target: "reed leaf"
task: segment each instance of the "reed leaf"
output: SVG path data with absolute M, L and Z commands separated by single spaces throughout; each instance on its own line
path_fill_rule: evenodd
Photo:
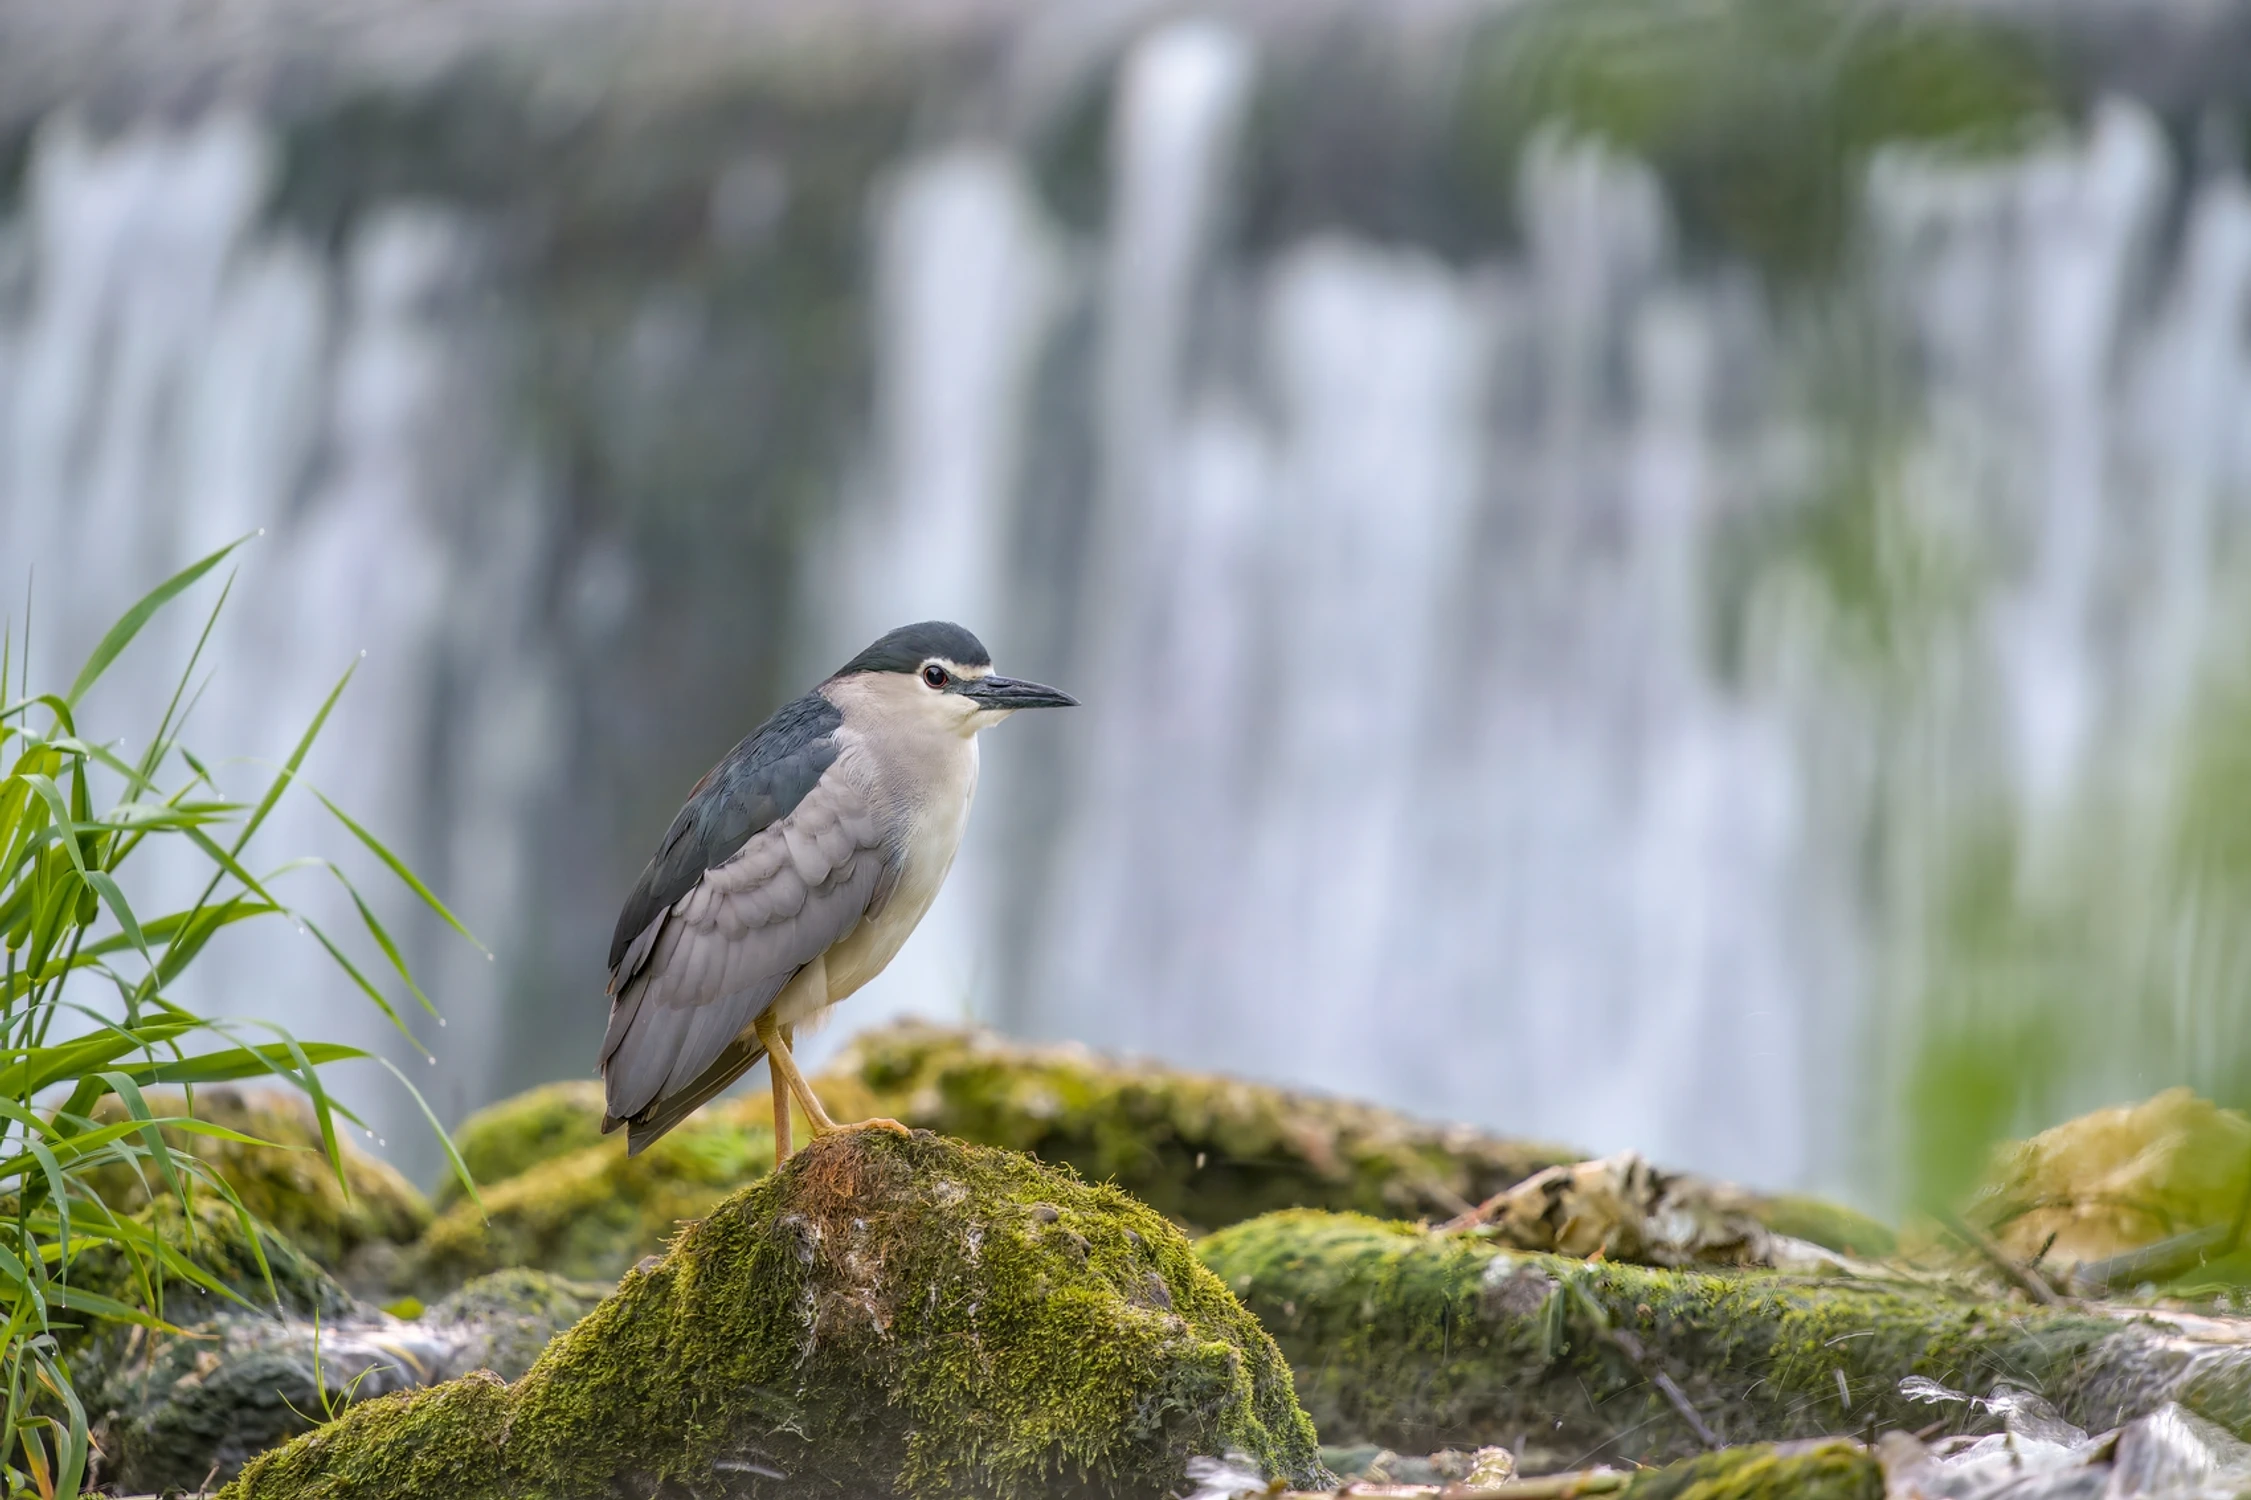
M 251 840 L 292 787 L 354 673 L 348 666 L 255 800 L 235 799 L 178 735 L 201 690 L 194 684 L 234 579 L 227 575 L 168 694 L 148 706 L 156 725 L 136 751 L 78 724 L 85 697 L 161 612 L 233 556 L 246 537 L 202 557 L 145 594 L 105 633 L 65 693 L 35 692 L 22 674 L 29 624 L 0 636 L 0 969 L 0 1487 L 9 1494 L 76 1500 L 88 1480 L 89 1428 L 57 1339 L 76 1319 L 117 1321 L 177 1333 L 163 1317 L 163 1287 L 182 1284 L 243 1302 L 195 1258 L 193 1196 L 208 1192 L 237 1219 L 270 1293 L 273 1286 L 258 1227 L 224 1176 L 194 1151 L 199 1140 L 273 1146 L 223 1126 L 150 1107 L 143 1090 L 270 1079 L 303 1093 L 319 1126 L 320 1153 L 347 1192 L 338 1119 L 357 1125 L 360 1117 L 326 1090 L 322 1068 L 372 1056 L 360 1047 L 298 1038 L 282 1028 L 199 1015 L 170 992 L 218 932 L 261 919 L 282 918 L 316 938 L 345 982 L 410 1038 L 391 990 L 435 1012 L 391 930 L 347 872 L 324 859 L 292 860 L 261 876 L 245 860 Z M 132 869 L 151 840 L 193 849 L 209 868 L 200 893 L 189 906 L 142 918 L 129 894 Z M 379 965 L 364 965 L 341 941 L 280 895 L 277 882 L 302 865 L 319 865 L 344 886 Z M 306 788 L 411 899 L 474 944 L 467 927 L 384 841 L 317 790 Z M 121 1167 L 182 1211 L 176 1224 L 154 1213 L 119 1214 L 93 1189 L 94 1172 Z M 417 1090 L 394 1065 L 376 1057 L 408 1091 L 473 1196 L 466 1166 Z M 89 1286 L 72 1268 L 96 1248 L 122 1256 L 123 1274 Z M 110 1096 L 124 1113 L 94 1112 Z

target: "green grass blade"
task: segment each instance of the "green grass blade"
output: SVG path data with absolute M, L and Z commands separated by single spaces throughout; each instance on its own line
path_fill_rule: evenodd
M 97 868 L 87 870 L 82 877 L 96 892 L 118 922 L 123 934 L 152 968 L 156 961 L 126 898 L 112 876 Z
M 456 1179 L 482 1214 L 483 1207 L 480 1193 L 464 1159 L 414 1083 L 390 1059 L 377 1057 L 377 1061 L 392 1074 L 411 1097 L 441 1145 Z
M 246 823 L 232 851 L 238 856 L 293 780 L 356 670 L 357 660 L 345 670 L 334 686 Z
M 368 932 L 390 964 L 394 972 L 407 987 L 428 1014 L 434 1017 L 438 1014 L 436 1007 L 414 978 L 393 938 L 347 876 L 333 865 L 328 865 L 329 870 L 344 887 L 354 903 Z
M 218 620 L 228 601 L 237 573 L 230 572 L 206 620 L 156 728 L 151 735 L 140 768 L 142 779 L 152 775 L 170 747 L 170 736 L 178 719 L 182 699 L 207 646 Z
M 172 1060 L 129 1065 L 122 1069 L 143 1086 L 228 1083 L 250 1078 L 285 1075 L 296 1058 L 288 1048 L 273 1044 L 256 1047 L 239 1047 Z M 335 1043 L 300 1043 L 302 1055 L 316 1066 L 335 1062 L 364 1059 L 371 1055 L 363 1049 Z
M 313 935 L 356 986 L 381 1012 L 410 1044 L 427 1057 L 427 1050 L 407 1026 L 403 1018 L 390 1001 L 316 922 L 300 913 L 298 919 L 309 933 Z
M 112 627 L 90 655 L 65 698 L 73 708 L 154 615 L 169 601 L 206 575 L 224 559 L 251 538 L 245 535 L 187 567 L 158 585 L 133 606 Z
M 433 911 L 449 924 L 458 934 L 489 956 L 489 951 L 411 869 L 381 842 L 316 788 L 308 787 L 321 804 Z

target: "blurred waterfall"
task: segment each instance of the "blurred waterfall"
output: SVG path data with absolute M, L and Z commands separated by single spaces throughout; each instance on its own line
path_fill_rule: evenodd
M 425 870 L 499 954 L 497 965 L 419 921 L 403 929 L 452 1020 L 431 1085 L 442 1113 L 591 1064 L 614 905 L 693 776 L 771 709 L 886 626 L 934 614 L 964 620 L 1011 671 L 1060 683 L 1087 704 L 993 734 L 969 847 L 925 929 L 829 1037 L 907 1009 L 1367 1095 L 1419 1111 L 1786 1184 L 1881 1195 L 1896 1185 L 1897 1105 L 1922 1040 L 1947 1024 L 1945 888 L 1970 842 L 2002 830 L 2009 901 L 2101 914 L 2147 957 L 2176 936 L 2162 873 L 2194 720 L 2243 652 L 2251 431 L 2251 189 L 2229 151 L 2184 145 L 2183 107 L 2106 85 L 2088 113 L 1979 154 L 1897 143 L 1844 159 L 1853 239 L 1814 280 L 1705 242 L 1674 167 L 1549 123 L 1508 139 L 1506 174 L 1468 177 L 1474 119 L 1410 113 L 1456 80 L 1451 7 L 1363 17 L 1413 83 L 1389 95 L 1255 5 L 1169 20 L 991 9 L 994 43 L 809 74 L 787 90 L 745 62 L 799 42 L 719 27 L 697 46 L 695 88 L 656 68 L 598 81 L 566 47 L 551 71 L 385 75 L 364 94 L 85 118 L 59 107 L 25 130 L 20 185 L 0 190 L 0 577 L 38 572 L 36 667 L 56 681 L 134 594 L 191 557 L 257 527 L 190 738 L 214 756 L 278 759 L 341 671 L 368 652 L 311 773 Z M 386 1030 L 301 938 L 246 934 L 195 978 L 206 1004 L 364 1043 Z M 2095 1001 L 2073 1099 L 2223 1077 L 2210 988 L 2160 1037 Z M 178 633 L 129 657 L 96 713 L 147 704 L 185 650 Z M 305 803 L 261 844 L 357 856 Z
M 333 258 L 261 224 L 273 144 L 256 122 L 223 113 L 184 129 L 149 128 L 101 142 L 64 120 L 39 137 L 17 226 L 20 285 L 0 321 L 0 547 L 12 600 L 34 582 L 31 680 L 58 687 L 132 599 L 187 562 L 252 531 L 265 534 L 240 554 L 240 580 L 210 645 L 185 735 L 234 797 L 254 802 L 347 668 L 356 676 L 304 771 L 318 787 L 403 848 L 495 939 L 524 899 L 525 822 L 545 786 L 554 674 L 526 619 L 546 523 L 519 456 L 480 450 L 495 430 L 488 333 L 461 314 L 477 265 L 474 232 L 443 209 L 402 205 L 369 217 Z M 211 1013 L 279 1023 L 296 1033 L 402 1052 L 390 1022 L 351 991 L 313 939 L 273 924 L 241 927 L 215 941 L 180 990 Z M 446 1070 L 415 1077 L 440 1106 L 459 1110 L 487 1093 L 486 1069 L 502 1047 L 494 968 L 466 945 L 415 944 L 412 958 L 454 1016 Z M 89 699 L 81 724 L 137 748 L 185 665 L 205 591 L 140 641 Z M 412 905 L 303 792 L 286 799 L 253 846 L 253 868 L 320 851 L 349 867 L 388 923 L 413 934 Z M 188 904 L 210 871 L 194 852 L 154 846 L 132 894 L 146 915 Z M 360 936 L 351 901 L 318 870 L 297 870 L 280 891 L 341 939 Z M 413 1108 L 372 1077 L 351 1082 L 383 1135 L 406 1128 Z
M 1712 679 L 1700 641 L 1701 531 L 1713 515 L 1712 345 L 1745 307 L 1668 284 L 1663 214 L 1649 174 L 1592 149 L 1548 143 L 1531 162 L 1523 191 L 1532 244 L 1524 262 L 1454 269 L 1423 253 L 1323 235 L 1280 254 L 1219 318 L 1248 348 L 1184 336 L 1190 308 L 1218 300 L 1208 235 L 1140 220 L 1208 200 L 1231 146 L 1205 94 L 1156 82 L 1218 44 L 1186 29 L 1151 37 L 1124 70 L 1113 245 L 1163 244 L 1130 258 L 1149 290 L 1112 290 L 1112 360 L 1131 339 L 1160 346 L 1135 367 L 1143 386 L 1105 406 L 1105 451 L 1131 452 L 1135 471 L 1086 598 L 1085 691 L 1055 909 L 1024 976 L 1023 1012 L 1036 1029 L 1603 1143 L 1660 1140 L 1681 1157 L 1785 1179 L 1804 1174 L 1805 1011 L 1850 1001 L 1849 972 L 1815 985 L 1790 948 L 1805 903 L 1788 742 L 1775 713 L 1737 705 Z

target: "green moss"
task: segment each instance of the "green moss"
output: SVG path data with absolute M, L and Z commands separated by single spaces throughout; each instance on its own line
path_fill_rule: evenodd
M 1551 1164 L 1580 1160 L 1585 1153 L 1549 1144 L 1497 1138 L 1469 1128 L 1425 1123 L 1374 1106 L 1209 1075 L 1104 1059 L 1080 1047 L 1013 1044 L 986 1034 L 909 1023 L 862 1035 L 832 1068 L 820 1088 L 859 1085 L 853 1107 L 966 1140 L 1024 1151 L 1118 1185 L 1184 1225 L 1208 1229 L 1286 1207 L 1318 1207 L 1404 1218 L 1447 1218 Z
M 276 1229 L 320 1265 L 334 1271 L 365 1246 L 411 1243 L 431 1220 L 431 1209 L 423 1195 L 392 1167 L 339 1138 L 345 1179 L 341 1185 L 323 1152 L 318 1126 L 302 1097 L 280 1091 L 212 1087 L 196 1090 L 193 1116 L 285 1149 L 247 1145 L 170 1129 L 162 1132 L 168 1148 L 195 1154 L 225 1179 L 253 1215 Z M 106 1203 L 128 1213 L 148 1203 L 147 1186 L 158 1181 L 120 1165 L 99 1169 L 90 1179 Z M 189 1114 L 184 1094 L 154 1090 L 145 1097 L 152 1113 L 160 1116 Z M 95 1113 L 104 1121 L 124 1118 L 113 1095 Z
M 1896 1387 L 1909 1374 L 1980 1394 L 2002 1379 L 2039 1389 L 2078 1420 L 2110 1426 L 2119 1410 L 2176 1398 L 2236 1431 L 2251 1429 L 2251 1354 L 2218 1346 L 2189 1357 L 2183 1344 L 2090 1311 L 2032 1309 L 1938 1286 L 1751 1272 L 1678 1272 L 1499 1251 L 1479 1242 L 1356 1217 L 1294 1211 L 1239 1225 L 1200 1242 L 1199 1254 L 1273 1333 L 1297 1372 L 1300 1395 L 1331 1442 L 1373 1441 L 1406 1453 L 1495 1441 L 1519 1450 L 1529 1472 L 1599 1461 L 1659 1461 L 1693 1454 L 1699 1442 L 1653 1382 L 1666 1373 L 1723 1439 L 1786 1439 L 1889 1426 L 1915 1428 L 1948 1413 L 1905 1402 Z
M 533 1267 L 576 1278 L 613 1282 L 642 1257 L 659 1252 L 684 1222 L 699 1219 L 736 1188 L 765 1174 L 772 1166 L 773 1144 L 770 1125 L 743 1121 L 741 1111 L 722 1105 L 704 1110 L 636 1157 L 627 1157 L 622 1133 L 550 1159 L 481 1189 L 482 1205 L 460 1200 L 432 1223 L 400 1274 L 417 1291 L 456 1285 L 470 1277 L 510 1267 Z
M 594 1081 L 566 1081 L 544 1085 L 506 1099 L 469 1115 L 453 1132 L 454 1142 L 473 1179 L 482 1186 L 500 1183 L 545 1161 L 602 1143 L 603 1085 Z M 440 1211 L 463 1199 L 464 1193 L 456 1179 L 449 1177 L 440 1185 L 434 1198 Z
M 1637 1476 L 1622 1493 L 1622 1500 L 1786 1500 L 1882 1500 L 1885 1485 L 1877 1462 L 1864 1448 L 1847 1440 L 1795 1444 L 1763 1444 L 1724 1449 Z
M 355 1500 L 426 1495 L 471 1500 L 504 1495 L 498 1477 L 513 1401 L 509 1387 L 490 1372 L 478 1372 L 443 1385 L 401 1392 L 356 1405 L 343 1417 L 253 1461 L 222 1496 L 290 1496 L 297 1500 Z
M 933 1137 L 861 1130 L 818 1142 L 687 1230 L 660 1264 L 636 1272 L 511 1388 L 469 1382 L 373 1403 L 253 1464 L 226 1493 L 232 1500 L 405 1495 L 567 1497 L 633 1491 L 944 1496 L 1151 1495 L 1177 1487 L 1193 1454 L 1241 1451 L 1295 1484 L 1323 1481 L 1312 1434 L 1276 1347 L 1163 1217 L 1122 1193 L 1018 1156 Z

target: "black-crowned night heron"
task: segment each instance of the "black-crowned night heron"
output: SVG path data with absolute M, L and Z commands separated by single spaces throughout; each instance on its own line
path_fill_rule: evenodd
M 1072 705 L 1076 700 L 1050 687 L 994 675 L 988 652 L 968 630 L 947 622 L 923 622 L 889 632 L 809 693 L 783 706 L 698 782 L 626 902 L 608 956 L 611 1014 L 600 1057 L 606 1092 L 604 1132 L 626 1124 L 630 1154 L 640 1151 L 766 1056 L 772 1077 L 777 1162 L 790 1154 L 790 1100 L 793 1095 L 818 1135 L 837 1130 L 790 1054 L 795 1025 L 854 993 L 884 969 L 928 909 L 956 856 L 978 778 L 977 733 L 1020 709 Z

